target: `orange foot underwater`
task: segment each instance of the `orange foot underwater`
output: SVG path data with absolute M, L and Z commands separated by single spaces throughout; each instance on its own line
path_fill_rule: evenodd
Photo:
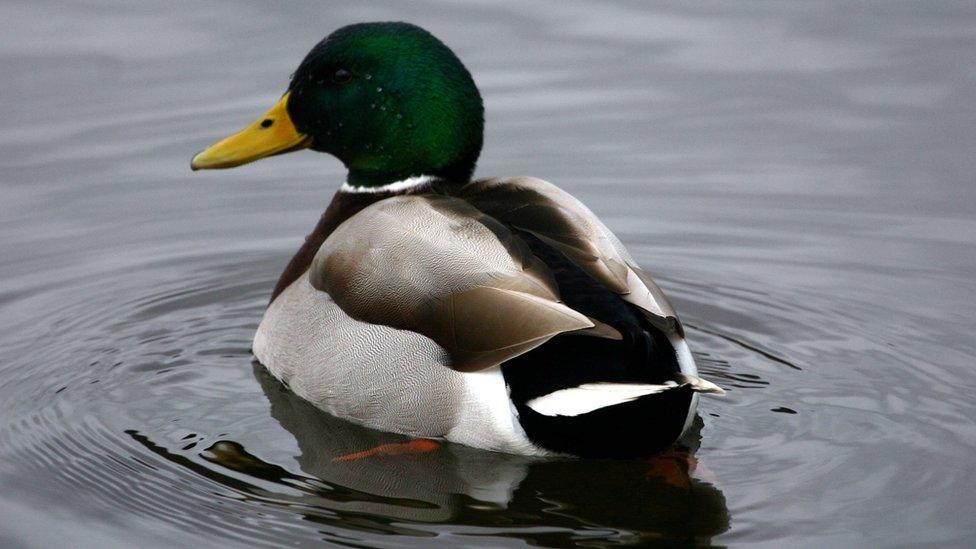
M 331 462 L 349 462 L 375 456 L 389 456 L 407 454 L 417 454 L 428 453 L 436 450 L 441 446 L 437 441 L 429 439 L 415 439 L 408 442 L 383 444 L 373 448 L 364 451 L 347 454 L 333 458 Z
M 716 481 L 715 475 L 705 467 L 692 455 L 685 452 L 670 450 L 662 453 L 647 460 L 648 466 L 647 477 L 656 477 L 660 479 L 666 484 L 680 488 L 689 488 L 691 484 L 691 477 L 694 476 L 705 482 L 715 485 Z

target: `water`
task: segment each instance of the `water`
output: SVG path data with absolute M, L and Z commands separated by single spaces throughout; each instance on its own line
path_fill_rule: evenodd
M 976 72 L 976 6 L 969 2 L 602 3 L 533 2 L 449 3 L 172 3 L 91 1 L 7 2 L 0 7 L 0 95 L 4 116 L 0 160 L 0 546 L 310 545 L 321 539 L 344 545 L 595 546 L 643 542 L 784 546 L 971 546 L 976 540 L 976 451 L 973 305 L 976 301 Z M 554 181 L 587 202 L 618 234 L 673 298 L 704 375 L 729 390 L 726 398 L 703 398 L 695 430 L 678 450 L 695 454 L 696 468 L 679 455 L 648 461 L 531 460 L 450 446 L 421 457 L 334 464 L 332 458 L 395 439 L 317 413 L 253 367 L 248 348 L 273 282 L 343 178 L 336 160 L 306 151 L 225 172 L 190 173 L 188 158 L 205 145 L 250 121 L 275 100 L 308 47 L 342 23 L 402 18 L 425 26 L 452 46 L 471 69 L 486 98 L 488 124 L 480 175 L 534 175 Z

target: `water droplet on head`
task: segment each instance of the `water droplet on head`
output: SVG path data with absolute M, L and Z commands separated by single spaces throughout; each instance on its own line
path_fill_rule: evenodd
M 403 115 L 401 113 L 397 113 L 396 116 L 396 117 L 398 120 L 403 118 Z
M 376 89 L 377 92 L 382 92 L 383 90 L 383 88 L 378 86 Z
M 369 74 L 365 74 L 365 79 L 367 80 L 369 80 L 373 77 Z

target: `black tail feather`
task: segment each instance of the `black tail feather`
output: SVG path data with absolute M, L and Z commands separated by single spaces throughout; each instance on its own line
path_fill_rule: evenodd
M 633 456 L 649 454 L 667 447 L 680 436 L 692 398 L 691 388 L 677 388 L 576 416 L 548 416 L 540 414 L 525 405 L 528 401 L 557 391 L 590 383 L 631 383 L 660 384 L 675 379 L 680 371 L 674 349 L 665 334 L 650 324 L 638 309 L 588 275 L 556 249 L 529 233 L 518 232 L 536 256 L 551 269 L 566 306 L 617 329 L 621 336 L 619 340 L 564 334 L 531 351 L 504 363 L 501 367 L 520 417 L 520 422 L 531 440 L 551 450 L 579 455 L 598 456 Z

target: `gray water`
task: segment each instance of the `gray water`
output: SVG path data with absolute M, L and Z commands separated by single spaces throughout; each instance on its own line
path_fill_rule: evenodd
M 632 543 L 792 546 L 976 545 L 975 307 L 976 301 L 976 5 L 971 2 L 547 2 L 203 3 L 7 0 L 0 7 L 0 338 L 0 547 L 35 547 L 311 545 L 322 540 L 346 546 L 597 546 Z M 347 22 L 392 19 L 419 23 L 447 42 L 469 66 L 485 97 L 488 123 L 479 175 L 534 175 L 555 182 L 587 203 L 611 226 L 668 293 L 683 319 L 701 371 L 729 391 L 725 398 L 703 398 L 696 427 L 671 456 L 648 461 L 531 460 L 448 445 L 429 455 L 335 463 L 332 458 L 400 438 L 359 428 L 315 411 L 253 366 L 248 346 L 274 281 L 343 179 L 338 161 L 306 151 L 223 172 L 190 173 L 188 158 L 205 145 L 250 121 L 276 100 L 303 54 L 324 35 Z

